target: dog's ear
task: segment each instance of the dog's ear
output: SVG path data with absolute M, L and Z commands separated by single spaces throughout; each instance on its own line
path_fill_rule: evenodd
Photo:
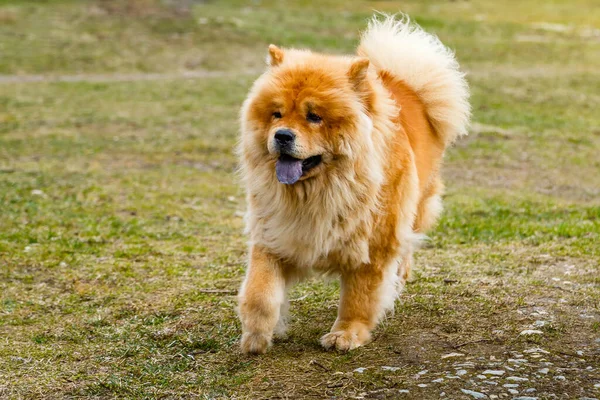
M 363 91 L 365 87 L 368 68 L 370 62 L 367 58 L 361 57 L 352 62 L 351 66 L 347 73 L 349 79 L 353 86 L 355 90 L 359 91 Z
M 269 50 L 269 54 L 267 58 L 267 64 L 273 67 L 277 66 L 283 62 L 284 52 L 279 48 L 273 44 L 270 44 L 268 50 Z

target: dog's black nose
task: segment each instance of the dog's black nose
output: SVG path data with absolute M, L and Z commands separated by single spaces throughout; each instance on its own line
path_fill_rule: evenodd
M 289 145 L 293 142 L 295 138 L 295 134 L 289 129 L 280 129 L 278 130 L 277 130 L 274 136 L 275 140 L 279 146 L 284 147 Z

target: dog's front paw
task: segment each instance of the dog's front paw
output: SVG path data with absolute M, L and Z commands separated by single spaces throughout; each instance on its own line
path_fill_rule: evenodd
M 370 334 L 362 332 L 361 333 L 349 330 L 341 330 L 326 334 L 321 339 L 321 345 L 326 349 L 332 349 L 334 348 L 339 351 L 346 352 L 367 343 L 370 339 Z
M 271 345 L 271 338 L 269 335 L 258 333 L 246 332 L 242 334 L 241 343 L 241 349 L 243 353 L 250 354 L 264 354 Z

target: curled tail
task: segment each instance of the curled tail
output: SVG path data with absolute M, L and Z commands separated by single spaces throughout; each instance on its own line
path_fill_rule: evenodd
M 415 91 L 424 104 L 429 119 L 436 132 L 446 144 L 452 143 L 458 135 L 466 134 L 470 118 L 469 92 L 467 83 L 453 52 L 448 48 L 435 36 L 426 32 L 404 15 L 397 18 L 393 15 L 380 14 L 373 17 L 362 36 L 357 52 L 360 56 L 367 57 L 378 71 L 384 70 L 401 80 Z

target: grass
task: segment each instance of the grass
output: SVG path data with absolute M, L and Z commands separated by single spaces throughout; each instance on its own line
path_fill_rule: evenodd
M 310 281 L 293 289 L 290 334 L 263 357 L 242 356 L 236 346 L 241 331 L 235 313 L 235 292 L 243 276 L 246 251 L 243 223 L 244 196 L 235 173 L 234 145 L 238 134 L 237 113 L 248 88 L 263 67 L 266 46 L 271 42 L 338 53 L 352 51 L 372 9 L 394 11 L 401 7 L 396 2 L 324 0 L 317 9 L 305 1 L 283 2 L 87 1 L 0 1 L 0 253 L 0 398 L 349 398 L 441 398 L 469 398 L 460 388 L 512 399 L 505 377 L 516 375 L 530 379 L 513 391 L 542 398 L 600 397 L 600 284 L 600 125 L 599 108 L 600 18 L 591 0 L 543 2 L 402 2 L 402 9 L 453 47 L 469 75 L 475 120 L 471 134 L 447 152 L 445 171 L 447 190 L 444 216 L 417 257 L 416 273 L 392 315 L 377 329 L 374 343 L 345 355 L 323 352 L 316 341 L 335 320 L 339 286 L 336 282 Z M 492 386 L 476 376 L 489 368 L 509 371 Z M 525 329 L 539 329 L 543 334 L 519 335 Z M 382 370 L 382 366 L 400 367 L 395 371 Z M 441 358 L 452 352 L 463 356 Z

